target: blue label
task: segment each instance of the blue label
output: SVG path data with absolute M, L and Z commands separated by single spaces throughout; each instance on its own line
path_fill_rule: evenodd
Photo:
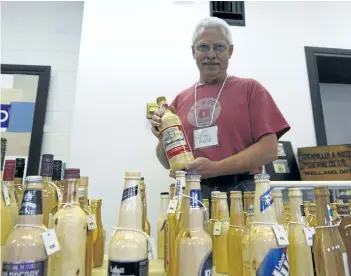
M 123 190 L 122 199 L 122 201 L 126 200 L 126 199 L 134 197 L 138 195 L 138 186 L 131 186 L 133 187 L 129 187 Z
M 1 128 L 8 128 L 10 119 L 10 115 L 11 105 L 7 104 L 1 104 L 0 112 L 0 116 Z
M 198 276 L 211 276 L 212 274 L 213 265 L 212 258 L 212 252 L 213 251 L 209 252 L 207 256 L 206 255 L 201 265 L 199 271 Z
M 190 208 L 193 209 L 197 209 L 201 207 L 201 203 L 198 201 L 201 201 L 201 193 L 199 189 L 193 189 L 195 190 L 190 190 L 190 195 L 189 193 L 190 199 Z
M 272 276 L 270 275 L 278 276 L 282 275 L 283 276 L 288 276 L 289 274 L 289 266 L 287 258 L 287 248 L 274 248 L 269 251 L 266 255 L 263 261 L 260 265 L 256 273 L 256 276 Z
M 4 262 L 3 265 L 2 272 L 2 276 L 6 276 L 25 275 L 46 276 L 47 274 L 47 261 L 39 261 L 35 262 Z
M 273 198 L 270 190 L 268 190 L 260 196 L 260 212 L 262 212 L 264 211 L 273 204 Z

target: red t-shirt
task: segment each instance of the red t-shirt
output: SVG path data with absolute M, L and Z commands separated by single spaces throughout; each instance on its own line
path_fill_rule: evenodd
M 197 127 L 194 114 L 195 112 L 195 98 L 194 85 L 177 95 L 171 105 L 175 107 L 177 113 L 181 119 L 189 142 L 193 151 L 195 157 L 204 157 L 214 161 L 221 160 L 236 154 L 254 144 L 261 136 L 271 133 L 276 133 L 278 139 L 291 128 L 282 115 L 268 91 L 258 82 L 252 79 L 239 78 L 231 76 L 227 80 L 224 86 L 215 108 L 214 116 L 212 125 L 218 125 L 219 146 L 199 149 L 194 150 L 194 131 Z M 219 92 L 222 86 L 222 82 L 217 84 L 201 86 L 197 86 L 197 103 L 196 107 L 197 115 L 197 120 L 199 125 L 207 126 L 211 120 L 214 105 Z

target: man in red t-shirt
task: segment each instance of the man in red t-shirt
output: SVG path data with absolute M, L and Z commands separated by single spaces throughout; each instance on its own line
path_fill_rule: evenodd
M 233 190 L 254 190 L 253 174 L 261 172 L 262 166 L 277 159 L 277 140 L 291 128 L 282 115 L 268 91 L 258 82 L 252 79 L 240 78 L 227 75 L 228 62 L 233 52 L 233 45 L 229 27 L 225 21 L 211 16 L 200 21 L 195 30 L 193 37 L 192 53 L 200 73 L 200 80 L 189 88 L 177 95 L 171 105 L 182 121 L 187 137 L 196 159 L 186 167 L 186 171 L 194 171 L 201 174 L 202 178 L 201 184 L 203 197 L 210 198 L 211 191 L 217 190 L 228 193 Z M 157 156 L 163 166 L 169 170 L 169 164 L 161 143 L 157 147 Z M 158 128 L 160 121 L 160 114 L 155 112 L 152 119 L 152 133 L 159 138 Z

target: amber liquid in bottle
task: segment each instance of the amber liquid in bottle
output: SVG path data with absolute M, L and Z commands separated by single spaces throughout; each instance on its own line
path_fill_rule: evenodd
M 316 200 L 317 218 L 317 222 L 316 233 L 314 239 L 314 244 L 313 246 L 316 269 L 317 276 L 349 276 L 348 258 L 345 246 L 343 242 L 338 228 L 334 226 L 333 227 L 331 206 L 329 197 L 330 195 L 327 187 L 323 186 L 314 188 L 314 192 Z
M 348 205 L 349 204 L 339 204 L 337 208 L 340 219 L 339 224 L 340 222 L 339 229 L 342 238 L 345 245 L 348 256 L 348 260 L 349 268 L 351 268 L 351 222 L 350 209 Z
M 309 227 L 316 227 L 317 223 L 316 212 L 316 204 L 314 203 L 310 203 L 308 207 L 308 211 L 307 222 Z
M 143 205 L 142 223 L 143 227 L 143 231 L 150 235 L 151 228 L 150 223 L 147 216 L 147 207 L 146 190 L 146 186 L 144 181 L 144 177 L 141 177 L 140 188 L 141 197 Z
M 246 215 L 246 220 L 245 224 L 246 226 L 242 241 L 242 252 L 243 272 L 242 276 L 250 276 L 252 275 L 251 271 L 250 258 L 250 234 L 253 227 L 254 215 L 254 211 L 253 204 L 252 204 L 248 206 L 248 207 Z
M 161 210 L 157 224 L 157 251 L 158 259 L 164 259 L 164 224 L 167 217 L 167 210 L 169 202 L 169 192 L 162 192 L 161 195 Z
M 168 215 L 166 214 L 167 219 L 166 220 L 164 226 L 164 249 L 164 271 L 168 273 L 170 262 L 170 254 L 169 241 L 170 243 L 169 234 L 169 228 Z M 175 193 L 175 184 L 171 184 L 170 187 L 170 193 L 169 191 L 170 196 L 170 200 L 173 200 Z
M 214 242 L 214 235 L 213 237 L 214 227 L 215 221 L 218 220 L 217 213 L 217 195 L 221 192 L 217 191 L 213 191 L 212 193 L 211 191 L 211 211 L 210 230 L 210 236 L 212 240 L 212 256 L 213 266 L 216 266 L 216 250 Z
M 232 191 L 231 194 L 230 220 L 231 227 L 228 232 L 227 240 L 228 254 L 228 276 L 232 276 L 243 275 L 243 268 L 242 245 L 242 240 L 244 235 L 245 225 L 243 207 L 242 199 L 242 195 L 240 191 Z
M 97 225 L 97 227 L 93 232 L 93 267 L 100 267 L 103 265 L 104 255 L 104 251 L 105 243 L 104 239 L 103 226 L 102 222 L 101 213 L 102 199 L 95 199 L 91 201 L 91 206 L 92 214 L 95 214 L 96 221 Z

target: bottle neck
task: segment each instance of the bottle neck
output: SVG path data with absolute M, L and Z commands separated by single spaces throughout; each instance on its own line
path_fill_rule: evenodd
M 316 212 L 317 226 L 329 226 L 333 225 L 333 221 L 331 208 L 329 196 L 325 195 L 320 195 L 316 196 Z
M 231 199 L 230 216 L 230 223 L 231 225 L 240 226 L 245 226 L 244 216 L 242 200 L 241 198 L 233 198 Z
M 65 180 L 63 186 L 64 184 L 63 197 L 63 203 L 79 203 L 78 195 L 79 191 L 78 189 L 79 185 L 79 179 L 68 179 L 70 180 Z
M 176 178 L 176 184 L 175 195 L 177 196 L 177 200 L 178 200 L 176 213 L 180 213 L 182 211 L 183 201 L 183 187 L 185 187 L 185 177 L 183 176 Z
M 95 214 L 95 216 L 97 224 L 101 224 L 101 201 L 95 202 L 97 201 L 93 201 L 91 204 L 91 213 L 94 214 Z
M 254 216 L 254 214 L 253 213 L 249 213 L 247 214 L 246 223 L 246 228 L 249 229 L 253 226 Z
M 135 178 L 131 178 L 125 180 L 124 188 L 122 198 L 121 206 L 119 214 L 118 227 L 137 229 L 141 231 L 143 230 L 142 224 L 143 216 L 143 205 L 141 197 L 140 184 L 140 179 Z
M 80 186 L 78 189 L 78 197 L 79 203 L 82 209 L 87 209 L 88 207 L 88 186 Z
M 145 215 L 146 218 L 147 210 L 147 206 L 146 193 L 145 189 L 146 189 L 144 184 L 141 184 L 140 187 L 140 194 L 142 202 L 143 207 L 143 211 Z
M 287 222 L 286 221 L 285 210 L 283 202 L 282 197 L 276 197 L 275 199 L 274 197 L 274 201 L 276 212 L 276 218 L 278 223 L 282 225 L 286 225 Z
M 184 228 L 188 228 L 189 226 L 189 213 L 190 203 L 189 198 L 185 197 L 184 196 L 182 203 L 182 214 L 183 224 Z M 187 181 L 186 184 L 184 193 L 186 196 L 190 196 L 190 182 Z
M 193 181 L 189 181 L 189 197 L 191 198 L 186 198 L 186 199 L 189 203 L 188 229 L 192 230 L 203 230 L 204 222 L 204 213 L 202 204 L 198 201 L 201 201 L 201 192 L 200 181 L 198 180 L 191 180 Z
M 290 197 L 290 221 L 293 222 L 297 222 L 301 223 L 306 224 L 306 216 L 304 208 L 302 196 L 292 196 L 294 197 Z
M 161 214 L 166 214 L 168 207 L 169 201 L 169 197 L 167 196 L 161 196 Z
M 221 198 L 217 199 L 217 219 L 220 220 L 224 220 L 229 219 L 229 211 L 228 207 L 227 200 L 226 198 Z
M 269 181 L 265 180 L 260 180 L 262 181 L 256 181 L 255 201 L 254 208 L 255 219 L 257 222 L 270 223 L 277 223 L 275 208 L 271 191 Z

